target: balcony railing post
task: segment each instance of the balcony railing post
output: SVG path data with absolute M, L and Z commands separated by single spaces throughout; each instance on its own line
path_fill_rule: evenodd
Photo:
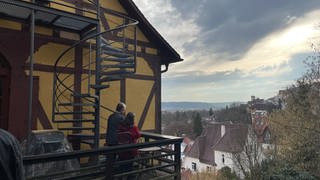
M 181 148 L 180 143 L 175 143 L 174 146 L 175 156 L 174 154 L 175 168 L 175 173 L 177 173 L 177 176 L 175 176 L 175 180 L 180 180 L 181 178 Z
M 106 157 L 107 158 L 106 161 L 106 165 L 105 178 L 106 180 L 108 179 L 112 179 L 113 177 L 114 171 L 113 167 L 116 159 L 116 154 L 114 153 L 109 153 L 111 154 L 107 154 Z
M 149 142 L 150 141 L 149 137 L 145 137 L 144 136 L 145 142 Z

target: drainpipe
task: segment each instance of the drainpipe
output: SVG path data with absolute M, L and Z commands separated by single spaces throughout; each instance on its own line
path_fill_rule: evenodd
M 96 69 L 95 76 L 95 84 L 99 84 L 100 86 L 100 77 L 101 65 L 100 67 L 101 60 L 100 55 L 101 57 L 101 34 L 98 33 L 102 33 L 101 32 L 100 21 L 101 23 L 100 14 L 100 7 L 99 0 L 96 1 L 97 15 L 98 23 L 96 27 L 96 33 L 99 34 L 96 38 L 96 64 L 95 71 Z M 94 132 L 95 136 L 94 141 L 94 149 L 98 149 L 99 148 L 100 132 L 100 89 L 95 89 L 95 94 L 97 98 L 95 100 L 95 106 L 96 104 L 95 111 L 95 125 Z
M 160 71 L 162 72 L 160 73 L 164 73 L 168 71 L 169 65 L 170 64 L 165 64 L 165 69 Z

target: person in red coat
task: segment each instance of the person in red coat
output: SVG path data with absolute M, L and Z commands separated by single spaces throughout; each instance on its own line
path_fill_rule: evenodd
M 140 132 L 137 126 L 134 124 L 135 114 L 131 112 L 129 112 L 126 117 L 125 121 L 119 124 L 118 129 L 118 143 L 119 145 L 124 144 L 130 144 L 137 143 L 138 140 L 141 136 Z M 119 158 L 119 160 L 124 161 L 122 160 L 127 160 L 135 158 L 138 154 L 138 153 L 137 149 L 132 149 L 128 151 L 121 152 L 118 154 Z M 133 162 L 131 162 L 126 164 L 119 168 L 121 169 L 128 172 L 132 170 L 133 164 Z M 130 179 L 129 177 L 126 179 Z

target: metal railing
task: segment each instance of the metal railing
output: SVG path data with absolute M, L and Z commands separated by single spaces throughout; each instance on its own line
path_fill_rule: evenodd
M 81 39 L 76 42 L 61 53 L 55 62 L 54 67 L 52 105 L 52 121 L 58 124 L 58 129 L 64 129 L 67 134 L 81 134 L 80 141 L 84 134 L 94 136 L 92 147 L 96 149 L 99 145 L 101 110 L 113 111 L 100 103 L 100 91 L 109 87 L 111 81 L 121 80 L 125 77 L 121 74 L 131 74 L 135 73 L 136 67 L 137 27 L 138 21 L 134 20 L 129 17 L 114 13 L 106 13 L 113 18 L 121 21 L 113 24 L 101 31 L 100 25 L 81 33 Z M 79 49 L 79 57 L 70 58 L 69 56 L 72 51 L 76 52 Z M 82 127 L 84 122 L 94 122 L 86 127 Z M 104 13 L 100 18 L 100 12 L 97 10 L 98 19 L 104 18 Z M 121 59 L 116 57 L 122 55 L 129 56 Z M 66 128 L 60 128 L 59 124 L 64 124 Z M 99 7 L 99 3 L 94 5 Z
M 164 136 L 152 133 L 142 132 L 142 139 L 145 141 L 134 144 L 129 144 L 107 147 L 102 147 L 98 149 L 90 150 L 85 150 L 62 153 L 54 153 L 29 156 L 24 156 L 23 161 L 25 168 L 30 168 L 35 165 L 39 165 L 46 168 L 45 164 L 62 161 L 71 160 L 77 161 L 80 165 L 71 169 L 67 169 L 58 171 L 57 169 L 44 174 L 38 173 L 35 175 L 26 174 L 26 179 L 30 180 L 33 179 L 83 179 L 112 179 L 130 176 L 134 176 L 138 179 L 180 179 L 180 174 L 181 162 L 180 158 L 181 152 L 180 146 L 183 138 L 168 136 Z M 131 151 L 133 150 L 138 150 L 139 154 L 135 157 L 130 159 L 120 160 L 118 157 L 119 153 Z M 96 157 L 99 156 L 99 161 L 90 161 L 90 157 Z M 123 169 L 128 164 L 130 164 L 131 168 Z M 42 169 L 38 169 L 39 172 L 44 171 L 43 167 Z

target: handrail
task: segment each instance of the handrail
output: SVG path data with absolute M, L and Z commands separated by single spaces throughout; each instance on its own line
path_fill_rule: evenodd
M 150 138 L 153 139 L 157 140 L 166 139 L 183 139 L 180 137 L 172 136 L 168 135 L 164 135 L 148 132 L 141 132 L 142 137 Z
M 67 49 L 63 52 L 60 55 L 57 59 L 54 66 L 54 81 L 56 81 L 59 83 L 55 83 L 54 86 L 56 85 L 58 86 L 62 86 L 66 89 L 62 91 L 64 92 L 67 91 L 72 92 L 74 91 L 70 88 L 73 86 L 69 87 L 67 86 L 62 82 L 65 80 L 61 80 L 59 77 L 60 72 L 59 74 L 57 71 L 58 66 L 57 66 L 59 62 L 66 53 L 78 45 L 88 40 L 100 35 L 110 32 L 122 29 L 130 26 L 134 26 L 138 24 L 139 23 L 138 21 L 134 21 L 134 22 L 126 24 L 121 25 L 116 27 L 97 34 L 90 35 L 79 41 L 74 44 Z M 114 111 L 106 107 L 102 106 L 102 108 L 109 111 L 114 112 Z M 59 87 L 54 87 L 55 89 Z M 53 101 L 56 102 L 56 101 L 57 100 Z M 64 77 L 67 78 L 69 77 Z M 79 93 L 74 93 L 77 94 Z M 131 19 L 130 17 L 129 19 Z M 55 98 L 57 98 L 56 96 Z
M 99 161 L 96 163 L 81 164 L 81 166 L 77 168 L 56 170 L 45 174 L 26 174 L 28 179 L 69 179 L 90 178 L 97 177 L 102 178 L 109 177 L 120 178 L 129 175 L 139 175 L 150 172 L 158 171 L 162 171 L 161 177 L 173 177 L 178 180 L 180 179 L 181 157 L 181 148 L 180 148 L 183 138 L 175 137 L 167 137 L 162 135 L 142 132 L 142 136 L 146 138 L 145 136 L 156 138 L 153 141 L 135 144 L 127 144 L 115 146 L 103 147 L 91 150 L 83 150 L 71 152 L 50 153 L 38 155 L 23 156 L 23 163 L 26 168 L 32 167 L 32 169 L 38 169 L 34 167 L 42 166 L 43 165 L 38 163 L 45 163 L 79 159 L 83 157 L 95 157 L 102 155 Z M 138 156 L 132 159 L 117 159 L 115 162 L 107 158 L 112 154 L 117 154 L 120 152 L 126 152 L 132 150 L 143 149 L 145 153 L 145 148 L 149 148 L 151 147 L 160 147 L 159 150 L 150 152 L 146 154 Z M 118 168 L 129 163 L 134 163 L 139 166 L 133 169 L 125 171 L 112 173 L 112 169 Z M 166 149 L 167 145 L 172 145 L 173 149 Z M 157 175 L 155 179 L 160 178 Z M 155 164 L 152 162 L 156 160 Z M 107 157 L 106 159 L 102 157 Z
M 127 19 L 132 21 L 136 21 L 137 20 L 129 17 L 125 14 L 115 11 L 115 10 L 103 7 L 99 7 L 102 9 L 106 12 L 110 14 L 118 17 Z M 84 4 L 89 5 L 95 5 L 96 8 L 96 3 L 95 3 L 91 0 L 86 0 L 90 2 L 90 3 L 83 2 Z
M 140 21 L 135 21 L 135 22 L 123 25 L 118 26 L 112 29 L 109 29 L 105 31 L 95 34 L 91 35 L 80 40 L 68 48 L 63 52 L 60 55 L 57 59 L 54 66 L 56 67 L 59 62 L 64 55 L 70 50 L 74 48 L 78 45 L 81 44 L 81 43 L 93 38 L 98 37 L 96 36 L 102 35 L 106 33 L 111 32 L 113 31 L 122 29 L 126 27 L 133 26 L 137 25 L 139 22 Z M 55 71 L 53 72 L 56 72 L 56 69 L 54 69 Z
M 23 157 L 23 161 L 25 165 L 50 161 L 64 160 L 69 159 L 84 157 L 99 154 L 109 154 L 115 152 L 127 151 L 128 149 L 137 148 L 145 148 L 152 147 L 165 144 L 170 144 L 174 142 L 176 142 L 176 140 L 161 140 L 160 144 L 159 141 L 154 141 L 141 144 L 129 144 L 114 146 L 107 147 L 103 147 L 99 149 L 72 151 L 74 152 L 66 152 L 52 153 L 37 155 L 31 155 Z
M 23 159 L 23 163 L 26 165 L 36 163 L 38 163 L 56 160 L 61 160 L 77 158 L 89 156 L 99 154 L 108 154 L 116 152 L 127 151 L 129 150 L 127 149 L 138 149 L 151 147 L 158 146 L 162 146 L 168 144 L 172 144 L 181 143 L 183 139 L 183 138 L 176 137 L 175 139 L 165 139 L 154 141 L 141 143 L 133 144 L 127 144 L 115 146 L 110 146 L 102 147 L 98 149 L 82 150 L 70 152 L 52 153 L 38 155 L 34 155 L 24 156 Z M 146 132 L 142 132 L 142 134 L 144 133 Z
M 137 37 L 136 26 L 139 22 L 135 20 L 130 21 L 132 18 L 126 17 L 122 23 L 113 28 L 100 32 L 99 24 L 96 28 L 91 28 L 82 33 L 80 40 L 76 41 L 60 53 L 54 64 L 53 71 L 54 75 L 53 88 L 52 115 L 52 121 L 58 123 L 69 123 L 79 119 L 79 123 L 83 122 L 87 119 L 87 115 L 83 120 L 83 114 L 90 114 L 94 116 L 94 132 L 93 130 L 94 141 L 93 145 L 95 149 L 99 144 L 98 140 L 100 132 L 99 133 L 100 119 L 100 108 L 102 108 L 112 112 L 114 111 L 106 107 L 102 107 L 100 104 L 100 90 L 109 87 L 109 85 L 102 84 L 101 78 L 108 74 L 101 71 L 107 71 L 99 66 L 105 63 L 100 59 L 106 55 L 118 57 L 125 56 L 130 57 L 130 64 L 122 66 L 121 62 L 113 68 L 120 68 L 120 71 L 115 70 L 116 73 L 115 80 L 119 80 L 122 79 L 122 74 L 135 73 L 136 69 L 137 51 L 136 53 Z M 124 40 L 127 38 L 124 33 L 120 38 L 123 38 L 123 48 L 112 47 L 108 42 L 101 42 L 101 35 L 108 33 L 112 33 L 123 32 L 130 27 L 133 27 L 135 31 L 134 36 L 135 43 L 134 44 L 134 52 L 127 52 L 127 47 Z M 88 42 L 89 44 L 89 71 L 80 63 L 74 58 L 69 62 L 68 58 L 64 58 L 71 50 L 77 47 L 84 48 Z M 96 60 L 94 63 L 96 64 L 95 73 L 95 83 L 92 87 L 90 83 L 91 73 L 91 42 L 95 39 Z M 80 88 L 77 90 L 71 87 L 75 87 L 75 81 L 80 82 L 85 80 L 88 79 L 88 84 L 87 89 Z M 73 119 L 66 121 L 58 120 L 60 116 L 67 114 Z M 110 46 L 110 52 L 107 51 L 101 54 L 102 46 L 104 43 Z M 135 70 L 122 73 L 121 69 L 127 67 Z M 62 70 L 71 68 L 70 69 L 72 73 L 64 75 Z M 100 7 L 97 7 L 97 20 L 100 16 Z M 79 127 L 79 132 L 82 133 L 87 128 Z M 88 105 L 82 104 L 87 101 L 94 101 L 93 103 Z M 88 76 L 82 78 L 82 74 L 88 72 Z M 94 111 L 83 111 L 89 107 Z M 90 88 L 95 88 L 95 92 L 93 95 Z M 69 127 L 60 130 L 74 130 Z M 56 103 L 60 102 L 67 102 L 60 105 Z M 60 64 L 63 65 L 62 69 L 58 68 Z M 107 82 L 110 79 L 103 79 Z M 62 98 L 67 96 L 71 98 Z M 119 55 L 119 53 L 123 53 L 123 55 Z M 111 62 L 114 59 L 110 59 Z M 111 82 L 113 77 L 111 76 Z M 73 128 L 75 125 L 73 122 Z M 82 54 L 83 59 L 83 51 Z
M 88 40 L 97 36 L 102 35 L 106 33 L 111 32 L 113 31 L 122 29 L 126 27 L 138 25 L 136 24 L 140 23 L 137 21 L 135 22 L 123 25 L 121 25 L 115 28 L 104 31 L 100 33 L 95 34 L 87 37 L 79 41 L 68 48 L 63 52 L 60 55 L 56 61 L 54 67 L 54 73 L 57 79 L 58 82 L 67 89 L 72 92 L 72 90 L 63 84 L 63 82 L 58 78 L 56 74 L 57 70 L 57 65 L 64 55 L 70 50 L 74 48 L 78 45 Z

